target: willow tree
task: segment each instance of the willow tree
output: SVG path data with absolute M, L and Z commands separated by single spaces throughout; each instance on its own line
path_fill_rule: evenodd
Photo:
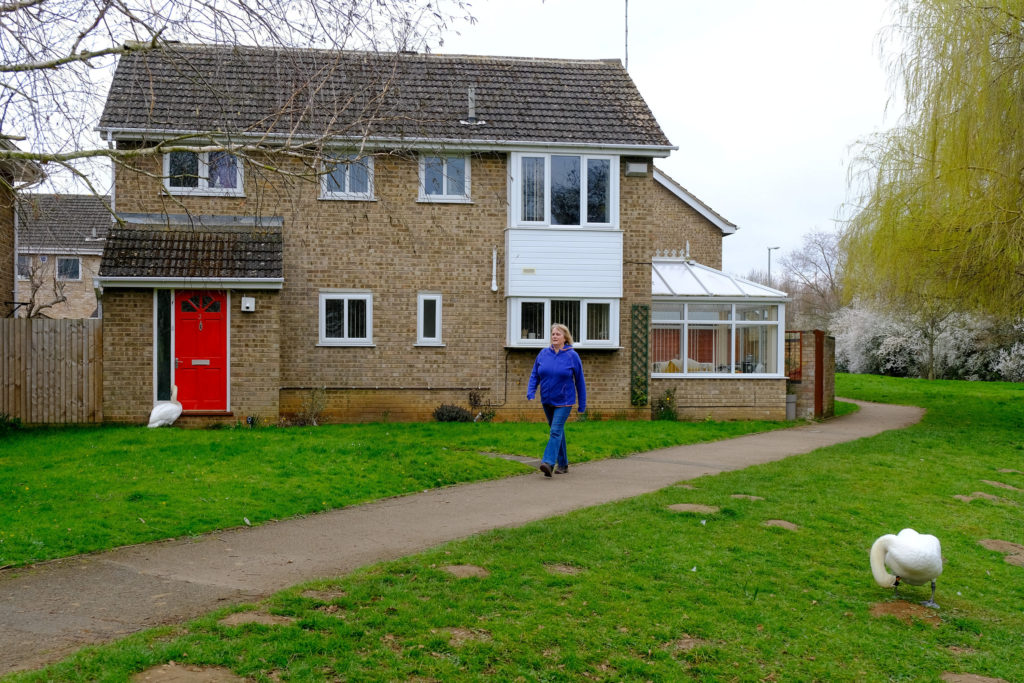
M 907 105 L 901 124 L 865 144 L 858 169 L 865 184 L 860 211 L 851 221 L 844 236 L 846 296 L 885 302 L 897 307 L 918 301 L 927 310 L 949 308 L 1018 317 L 1024 315 L 1024 26 L 1024 0 L 896 0 L 895 36 L 903 51 L 892 65 Z

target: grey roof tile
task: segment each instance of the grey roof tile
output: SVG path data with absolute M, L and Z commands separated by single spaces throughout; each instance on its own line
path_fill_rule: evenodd
M 19 251 L 27 253 L 58 252 L 73 254 L 100 254 L 104 247 L 104 240 L 112 223 L 108 197 L 76 194 L 20 194 L 17 198 L 18 236 Z
M 100 265 L 100 277 L 219 279 L 224 278 L 281 278 L 283 274 L 283 245 L 280 227 L 191 227 L 173 225 L 156 225 L 118 226 L 111 229 Z
M 172 44 L 158 51 L 128 53 L 120 58 L 100 123 L 100 129 L 196 132 L 217 131 L 227 135 L 265 133 L 349 137 L 457 142 L 548 142 L 667 147 L 671 145 L 627 72 L 617 60 L 572 60 L 399 53 L 376 53 Z M 468 115 L 468 88 L 474 86 L 477 118 L 486 124 L 463 125 Z

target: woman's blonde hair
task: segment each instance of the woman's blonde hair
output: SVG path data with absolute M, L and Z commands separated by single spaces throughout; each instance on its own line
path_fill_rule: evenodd
M 572 345 L 574 344 L 573 338 L 571 333 L 568 327 L 560 323 L 556 323 L 552 325 L 551 329 L 552 333 L 556 328 L 561 331 L 567 344 Z

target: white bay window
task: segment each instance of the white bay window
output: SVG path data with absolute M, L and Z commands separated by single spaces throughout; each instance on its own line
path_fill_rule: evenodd
M 547 346 L 551 324 L 560 323 L 566 325 L 574 338 L 575 346 L 582 348 L 618 348 L 618 313 L 619 303 L 617 299 L 539 298 L 514 297 L 509 299 L 509 342 L 511 346 L 540 347 Z
M 617 225 L 618 183 L 618 158 L 614 156 L 585 154 L 521 153 L 512 153 L 510 160 L 512 223 L 518 226 L 568 226 L 613 228 Z

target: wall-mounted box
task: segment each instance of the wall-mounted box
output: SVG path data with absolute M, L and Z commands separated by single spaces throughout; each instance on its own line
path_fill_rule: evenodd
M 631 161 L 626 164 L 625 176 L 646 176 L 648 172 L 648 164 L 645 162 L 633 162 Z

